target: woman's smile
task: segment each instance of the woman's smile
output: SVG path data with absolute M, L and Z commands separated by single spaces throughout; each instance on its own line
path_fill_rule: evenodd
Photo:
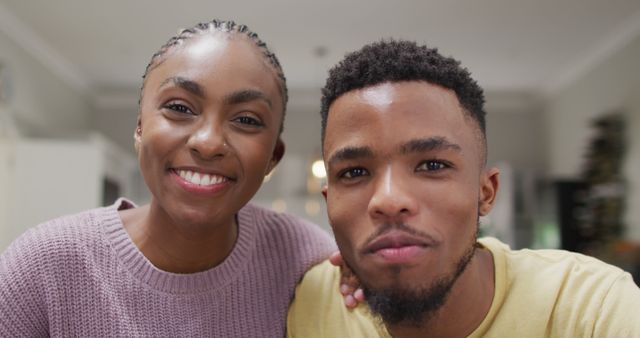
M 171 169 L 170 172 L 172 178 L 176 180 L 179 185 L 187 192 L 201 194 L 216 194 L 232 186 L 235 182 L 235 180 L 223 175 L 193 170 L 177 169 Z

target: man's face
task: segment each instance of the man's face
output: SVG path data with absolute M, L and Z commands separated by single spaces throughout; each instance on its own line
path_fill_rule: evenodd
M 421 81 L 386 83 L 346 93 L 333 102 L 329 110 L 324 145 L 324 153 L 328 174 L 328 185 L 325 191 L 329 217 L 342 256 L 367 288 L 408 290 L 427 289 L 443 279 L 451 279 L 475 243 L 478 218 L 490 210 L 497 186 L 497 173 L 483 170 L 484 150 L 478 126 L 464 111 L 453 91 Z

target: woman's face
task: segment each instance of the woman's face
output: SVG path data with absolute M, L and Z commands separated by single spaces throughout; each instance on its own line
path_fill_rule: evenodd
M 211 34 L 194 37 L 171 49 L 147 75 L 140 104 L 140 129 L 134 134 L 141 172 L 153 195 L 152 209 L 166 214 L 173 222 L 181 225 L 208 226 L 230 222 L 234 214 L 252 198 L 260 186 L 265 175 L 273 168 L 284 152 L 284 147 L 278 135 L 283 116 L 283 100 L 274 70 L 251 41 L 240 35 L 218 32 Z

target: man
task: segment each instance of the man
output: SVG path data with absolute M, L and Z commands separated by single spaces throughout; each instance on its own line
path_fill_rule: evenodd
M 289 337 L 517 337 L 619 337 L 640 336 L 640 292 L 628 273 L 589 257 L 557 250 L 513 251 L 496 239 L 488 238 L 477 240 L 479 216 L 488 214 L 493 206 L 499 183 L 497 168 L 486 168 L 486 147 L 484 100 L 482 90 L 458 61 L 442 56 L 435 50 L 406 41 L 384 41 L 369 45 L 349 55 L 331 71 L 323 92 L 322 121 L 322 140 L 328 183 L 323 193 L 327 202 L 329 218 L 343 259 L 360 281 L 367 301 L 351 311 L 344 308 L 338 287 L 340 270 L 326 262 L 309 271 L 299 286 L 289 312 L 288 333 Z

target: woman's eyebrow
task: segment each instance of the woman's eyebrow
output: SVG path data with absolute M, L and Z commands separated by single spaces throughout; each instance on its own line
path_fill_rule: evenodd
M 162 82 L 160 88 L 170 83 L 183 89 L 193 94 L 202 98 L 205 96 L 204 91 L 201 85 L 196 82 L 180 76 L 176 76 L 174 77 L 170 77 Z
M 261 100 L 266 102 L 271 109 L 272 103 L 268 96 L 262 92 L 257 90 L 249 89 L 244 90 L 236 91 L 226 96 L 223 100 L 225 104 L 236 104 L 250 102 L 256 100 Z

